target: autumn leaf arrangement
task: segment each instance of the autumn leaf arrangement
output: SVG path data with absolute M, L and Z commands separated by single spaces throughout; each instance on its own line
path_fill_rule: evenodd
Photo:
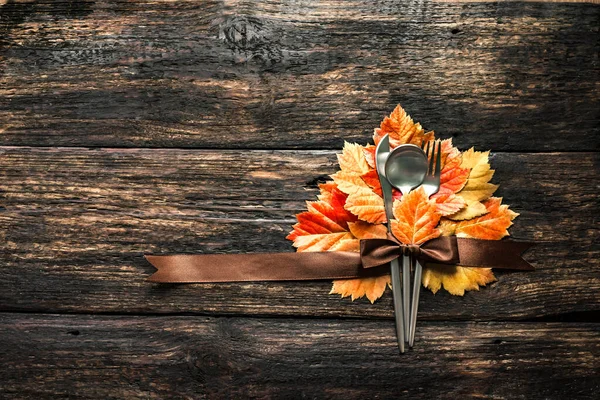
M 433 131 L 427 132 L 398 105 L 373 133 L 374 146 L 346 143 L 338 159 L 340 170 L 331 176 L 332 180 L 319 185 L 320 193 L 316 201 L 307 201 L 307 211 L 297 214 L 297 221 L 287 238 L 292 241 L 298 252 L 359 251 L 361 239 L 386 238 L 387 230 L 384 203 L 375 164 L 375 148 L 384 135 L 389 135 L 391 148 L 404 144 L 420 145 L 436 139 Z M 461 153 L 449 139 L 442 141 L 442 166 L 439 192 L 428 198 L 421 188 L 404 195 L 394 189 L 392 233 L 403 244 L 420 245 L 436 237 L 454 235 L 458 237 L 491 240 L 499 240 L 509 235 L 508 230 L 517 214 L 504 205 L 500 197 L 492 197 L 498 186 L 491 183 L 494 172 L 489 165 L 489 151 L 483 152 L 470 149 Z M 466 291 L 476 290 L 496 280 L 491 268 L 484 268 L 427 264 L 423 269 L 422 284 L 434 293 L 443 288 L 453 295 L 463 296 Z M 375 277 L 335 280 L 330 293 L 354 299 L 365 297 L 373 303 L 382 296 L 387 286 L 391 286 L 390 275 Z

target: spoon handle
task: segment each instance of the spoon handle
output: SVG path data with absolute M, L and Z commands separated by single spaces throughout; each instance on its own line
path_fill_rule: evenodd
M 403 302 L 405 335 L 407 342 L 410 334 L 410 311 L 409 313 L 410 307 L 410 260 L 409 256 L 403 256 L 402 282 L 403 284 Z

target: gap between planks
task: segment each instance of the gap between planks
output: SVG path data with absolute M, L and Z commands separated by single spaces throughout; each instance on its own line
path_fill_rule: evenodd
M 260 153 L 285 152 L 295 153 L 306 152 L 321 152 L 325 153 L 340 152 L 343 150 L 343 143 L 341 143 L 339 148 L 305 147 L 301 148 L 287 147 L 269 149 L 248 147 L 240 148 L 227 147 L 229 148 L 209 147 L 145 147 L 113 146 L 109 147 L 103 146 L 54 146 L 8 145 L 0 146 L 0 155 L 4 149 L 7 150 L 32 149 L 49 150 L 97 151 L 95 150 L 114 151 L 149 151 L 153 150 L 160 151 L 186 151 L 213 152 L 222 151 L 241 152 L 248 151 Z M 478 151 L 485 151 L 489 150 L 495 154 L 564 154 L 595 154 L 600 153 L 600 149 L 591 151 L 589 150 L 569 150 L 541 151 L 527 150 L 529 151 L 511 150 L 494 151 L 494 149 L 481 148 L 477 148 Z M 357 143 L 363 145 L 373 144 L 370 140 L 363 143 Z M 464 152 L 467 148 L 458 149 Z M 453 138 L 437 138 L 443 140 Z

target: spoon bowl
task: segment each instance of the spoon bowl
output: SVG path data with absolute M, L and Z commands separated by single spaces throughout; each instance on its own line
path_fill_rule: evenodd
M 397 147 L 390 153 L 385 163 L 385 176 L 392 186 L 401 191 L 402 195 L 406 195 L 411 190 L 421 185 L 426 175 L 428 168 L 428 159 L 424 152 L 420 147 L 410 144 L 405 144 Z

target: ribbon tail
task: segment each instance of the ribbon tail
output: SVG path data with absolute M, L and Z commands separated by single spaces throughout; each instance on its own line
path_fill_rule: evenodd
M 163 267 L 161 263 L 160 262 L 160 257 L 158 256 L 144 255 L 144 257 L 151 265 L 157 269 L 157 271 L 147 278 L 146 281 L 151 282 L 161 282 L 161 272 L 163 271 L 162 267 Z
M 193 278 L 194 275 L 191 256 L 181 255 L 165 256 L 145 255 L 146 260 L 158 270 L 146 280 L 150 282 L 168 282 L 187 283 L 196 282 Z
M 531 264 L 522 258 L 522 254 L 535 244 L 531 242 L 498 241 L 462 238 L 457 238 L 458 249 L 460 258 L 459 265 L 463 266 L 478 267 L 484 267 L 501 269 L 530 271 L 535 269 Z
M 510 255 L 514 257 L 511 260 L 511 269 L 518 270 L 531 271 L 536 269 L 528 262 L 522 258 L 522 254 L 528 250 L 536 244 L 529 242 L 513 242 L 512 248 L 513 247 L 515 252 Z
M 153 255 L 144 256 L 158 270 L 146 280 L 151 282 L 170 283 L 201 283 L 224 282 L 322 280 L 341 279 L 348 279 L 382 275 L 387 272 L 385 268 L 375 268 L 363 269 L 359 253 L 341 251 L 337 252 L 272 253 L 238 254 L 166 255 L 161 256 Z

